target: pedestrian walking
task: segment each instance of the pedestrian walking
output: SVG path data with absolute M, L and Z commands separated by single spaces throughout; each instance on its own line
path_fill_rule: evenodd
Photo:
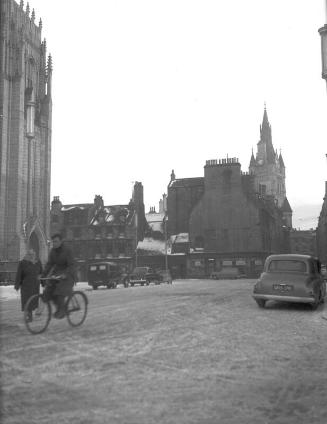
M 39 278 L 42 272 L 42 265 L 40 261 L 37 257 L 35 252 L 33 249 L 29 249 L 26 254 L 24 258 L 19 262 L 15 280 L 15 289 L 16 291 L 20 290 L 21 300 L 21 308 L 23 312 L 26 303 L 30 297 L 34 295 L 39 294 L 40 287 L 40 283 Z M 32 312 L 38 307 L 37 300 L 33 303 L 33 302 L 29 305 L 28 318 L 31 322 L 32 318 Z

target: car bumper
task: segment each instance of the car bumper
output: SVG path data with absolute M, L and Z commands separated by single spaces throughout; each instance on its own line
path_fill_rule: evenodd
M 314 303 L 316 298 L 312 297 L 300 297 L 292 296 L 274 295 L 258 294 L 254 294 L 251 296 L 255 299 L 272 300 L 278 301 L 282 301 L 298 303 Z

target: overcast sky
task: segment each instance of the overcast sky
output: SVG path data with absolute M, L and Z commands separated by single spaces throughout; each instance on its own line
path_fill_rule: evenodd
M 247 172 L 252 148 L 256 151 L 265 102 L 272 131 L 274 148 L 281 149 L 286 167 L 286 185 L 289 202 L 295 211 L 298 204 L 322 204 L 327 173 L 327 101 L 326 84 L 321 78 L 321 60 L 319 28 L 325 23 L 324 0 L 146 0 L 100 0 L 92 2 L 77 0 L 32 0 L 29 5 L 36 10 L 36 23 L 41 16 L 43 23 L 42 34 L 53 57 L 53 116 L 51 197 L 57 195 L 65 204 L 93 202 L 95 194 L 102 194 L 105 204 L 127 204 L 131 196 L 133 181 L 143 182 L 146 211 L 152 206 L 156 207 L 169 182 L 171 170 L 175 169 L 176 178 L 202 176 L 206 159 L 238 157 L 243 171 Z

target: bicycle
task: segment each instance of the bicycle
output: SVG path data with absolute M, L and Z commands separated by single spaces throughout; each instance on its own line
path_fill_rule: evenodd
M 24 319 L 25 325 L 28 331 L 33 334 L 40 334 L 46 330 L 52 317 L 51 300 L 44 300 L 43 292 L 42 294 L 33 295 L 28 300 L 24 308 Z M 67 298 L 65 302 L 65 314 L 69 324 L 73 327 L 77 327 L 83 324 L 87 316 L 88 302 L 87 296 L 82 291 L 73 291 Z M 45 282 L 45 286 L 51 284 L 49 281 L 58 280 L 62 277 L 59 276 L 53 276 L 49 277 L 44 277 L 39 279 Z M 31 310 L 35 311 L 32 317 L 31 316 Z

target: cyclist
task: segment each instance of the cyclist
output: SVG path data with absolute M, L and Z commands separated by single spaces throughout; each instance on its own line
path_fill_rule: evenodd
M 65 316 L 65 297 L 70 295 L 72 292 L 73 286 L 76 280 L 75 277 L 75 266 L 73 256 L 71 250 L 63 243 L 63 239 L 61 233 L 57 233 L 51 236 L 53 246 L 49 254 L 49 257 L 43 273 L 44 277 L 48 276 L 61 277 L 57 280 L 50 280 L 50 283 L 46 287 L 43 294 L 45 300 L 52 300 L 57 308 L 56 312 L 54 313 L 54 317 L 60 319 Z

